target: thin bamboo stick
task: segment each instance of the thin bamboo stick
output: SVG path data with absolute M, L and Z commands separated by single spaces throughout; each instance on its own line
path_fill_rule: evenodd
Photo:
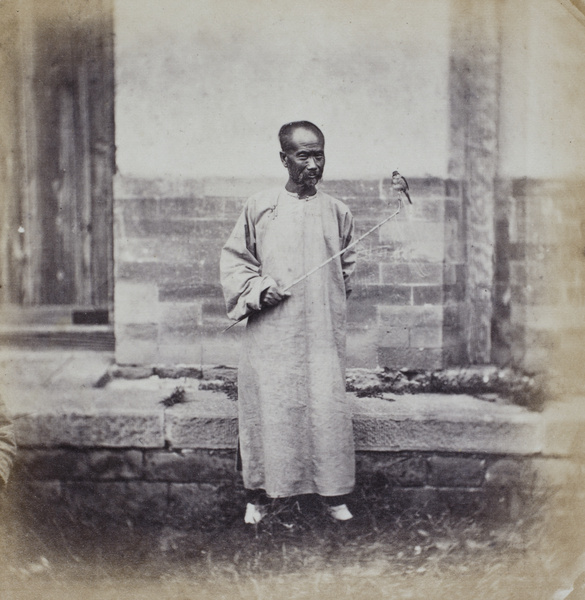
M 327 259 L 323 262 L 306 273 L 294 281 L 282 290 L 283 294 L 288 291 L 299 283 L 303 281 L 316 272 L 358 244 L 365 238 L 400 213 L 401 207 L 401 201 L 400 201 L 398 210 L 383 220 L 347 246 Z M 252 311 L 247 313 L 231 324 L 221 332 L 224 333 L 257 311 Z

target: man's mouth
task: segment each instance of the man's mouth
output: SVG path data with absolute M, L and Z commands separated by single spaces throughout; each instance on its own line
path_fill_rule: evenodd
M 313 172 L 310 173 L 306 172 L 301 172 L 294 178 L 297 183 L 303 185 L 307 185 L 314 186 L 320 181 L 322 174 Z

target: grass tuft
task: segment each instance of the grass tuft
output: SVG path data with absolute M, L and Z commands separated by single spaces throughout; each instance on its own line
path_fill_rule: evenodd
M 177 404 L 186 403 L 186 393 L 184 387 L 176 387 L 172 393 L 167 397 L 160 401 L 160 404 L 168 408 L 173 406 Z

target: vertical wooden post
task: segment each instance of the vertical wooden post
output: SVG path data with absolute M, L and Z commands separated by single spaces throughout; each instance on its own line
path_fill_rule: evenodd
M 20 69 L 18 53 L 19 41 L 19 21 L 14 0 L 0 3 L 0 21 L 2 25 L 2 44 L 0 44 L 0 123 L 0 301 L 5 304 L 20 296 L 20 290 L 16 291 L 15 284 L 19 279 L 12 264 L 19 262 L 20 248 L 19 218 L 17 193 L 18 189 L 18 133 L 13 125 L 18 119 L 18 83 Z
M 89 97 L 99 95 L 101 101 L 92 105 L 92 118 L 90 122 L 91 156 L 91 224 L 91 261 L 92 305 L 106 307 L 113 311 L 114 278 L 113 273 L 113 177 L 115 173 L 114 76 L 114 45 L 113 0 L 101 0 L 99 6 L 101 16 L 99 25 L 96 29 L 95 52 L 88 62 L 89 88 Z
M 76 276 L 77 286 L 77 303 L 87 306 L 93 305 L 92 291 L 93 285 L 91 264 L 92 256 L 92 213 L 91 134 L 90 124 L 91 104 L 89 89 L 89 61 L 85 51 L 85 45 L 78 41 L 79 46 L 77 50 L 81 55 L 77 67 L 78 96 L 77 100 L 78 104 L 77 109 L 79 116 L 79 129 L 77 138 L 80 149 L 80 162 L 77 166 L 79 171 L 78 196 L 81 201 L 77 201 L 77 221 L 79 237 L 79 248 L 76 262 L 78 271 Z
M 499 30 L 499 0 L 486 0 L 478 3 L 465 0 L 452 0 L 451 56 L 450 75 L 451 111 L 451 136 L 449 174 L 451 178 L 462 181 L 464 227 L 466 236 L 466 284 L 464 321 L 461 325 L 466 338 L 467 360 L 473 364 L 489 363 L 491 355 L 491 333 L 494 275 L 494 189 L 497 165 L 500 51 Z
M 20 70 L 18 85 L 19 114 L 14 126 L 19 135 L 19 154 L 20 164 L 16 174 L 20 179 L 18 196 L 21 233 L 19 240 L 20 255 L 11 266 L 18 274 L 20 292 L 18 300 L 24 305 L 34 305 L 40 303 L 41 291 L 41 280 L 39 276 L 41 262 L 42 234 L 39 212 L 39 183 L 37 167 L 37 109 L 34 90 L 35 60 L 35 42 L 34 8 L 30 0 L 19 0 L 19 17 L 18 30 L 19 40 L 17 53 Z

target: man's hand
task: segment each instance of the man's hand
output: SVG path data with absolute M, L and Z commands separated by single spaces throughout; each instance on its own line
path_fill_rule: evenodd
M 280 302 L 284 299 L 290 296 L 290 292 L 283 292 L 276 286 L 270 286 L 265 290 L 261 293 L 260 300 L 262 307 L 270 306 L 274 306 Z

